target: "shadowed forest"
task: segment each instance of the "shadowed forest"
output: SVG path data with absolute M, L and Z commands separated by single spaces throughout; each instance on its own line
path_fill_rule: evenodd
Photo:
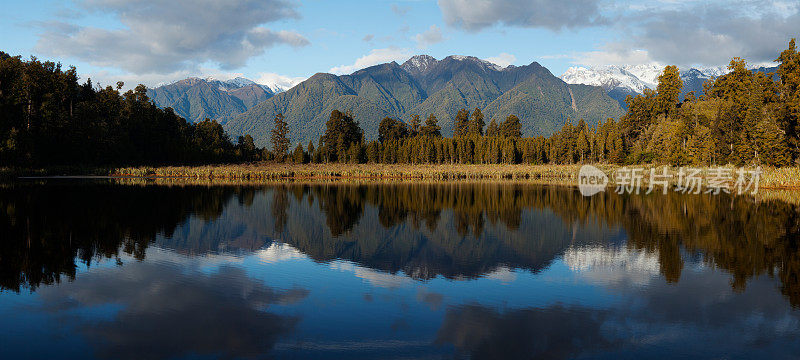
M 664 196 L 643 196 L 608 193 L 589 198 L 567 187 L 526 186 L 513 183 L 388 184 L 381 185 L 283 184 L 265 187 L 204 187 L 122 186 L 108 183 L 84 185 L 29 184 L 0 189 L 0 229 L 10 241 L 0 242 L 0 287 L 13 291 L 36 288 L 76 277 L 77 262 L 89 265 L 100 259 L 118 259 L 124 253 L 143 260 L 152 245 L 191 256 L 230 252 L 252 252 L 267 246 L 274 239 L 280 239 L 316 261 L 348 260 L 370 268 L 424 280 L 441 276 L 454 279 L 482 277 L 502 266 L 539 272 L 571 247 L 613 244 L 656 255 L 665 281 L 679 283 L 686 259 L 700 257 L 706 263 L 730 274 L 733 289 L 744 289 L 750 279 L 763 274 L 779 278 L 782 284 L 780 290 L 794 306 L 800 306 L 800 251 L 796 239 L 800 234 L 800 220 L 797 206 L 777 201 L 754 203 L 751 198 L 706 195 L 692 196 L 674 193 Z M 238 236 L 187 236 L 187 228 L 213 226 Z

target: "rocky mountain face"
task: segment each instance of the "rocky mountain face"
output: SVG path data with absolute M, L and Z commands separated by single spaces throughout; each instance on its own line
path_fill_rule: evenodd
M 196 78 L 189 78 L 151 89 L 148 89 L 148 95 L 156 105 L 163 108 L 170 107 L 179 115 L 191 122 L 203 121 L 205 118 L 216 119 L 241 113 L 246 111 L 255 105 L 272 97 L 275 91 L 268 86 L 257 84 L 250 80 L 240 77 L 230 80 L 222 81 L 211 78 L 204 79 Z
M 444 136 L 451 136 L 453 128 L 453 118 L 459 109 L 482 108 L 487 125 L 492 118 L 500 121 L 512 113 L 522 119 L 522 129 L 525 136 L 552 134 L 567 121 L 582 118 L 591 123 L 610 117 L 619 117 L 623 112 L 618 102 L 611 98 L 603 88 L 597 86 L 566 83 L 535 62 L 529 65 L 503 67 L 474 57 L 450 56 L 441 60 L 425 55 L 417 55 L 400 65 L 394 62 L 374 66 L 341 76 L 319 73 L 288 90 L 259 103 L 243 112 L 224 115 L 219 119 L 230 135 L 252 134 L 258 145 L 267 145 L 275 114 L 283 113 L 290 127 L 290 138 L 293 144 L 316 142 L 324 131 L 326 122 L 332 110 L 337 109 L 350 112 L 364 129 L 367 140 L 377 138 L 378 124 L 386 115 L 408 121 L 415 113 L 424 119 L 429 114 L 437 115 Z

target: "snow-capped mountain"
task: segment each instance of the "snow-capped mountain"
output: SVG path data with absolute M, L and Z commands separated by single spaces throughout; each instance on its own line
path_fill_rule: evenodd
M 504 67 L 488 61 L 472 56 L 456 55 L 452 55 L 440 60 L 428 55 L 415 55 L 401 65 L 401 68 L 413 76 L 417 77 L 427 73 L 438 65 L 446 64 L 442 66 L 447 67 L 447 64 L 466 62 L 472 64 L 489 71 L 502 71 L 515 67 L 511 65 Z
M 432 56 L 426 55 L 415 55 L 401 65 L 403 69 L 413 75 L 418 75 L 425 72 L 439 61 Z
M 654 87 L 652 83 L 648 81 L 644 81 L 638 76 L 631 72 L 625 66 L 609 66 L 605 67 L 592 68 L 576 67 L 570 67 L 561 77 L 566 83 L 599 86 L 608 91 L 618 88 L 628 89 L 641 94 L 645 89 Z
M 583 84 L 603 87 L 612 97 L 616 99 L 625 107 L 624 100 L 627 95 L 641 94 L 646 89 L 655 89 L 658 83 L 658 78 L 663 71 L 663 66 L 656 64 L 643 64 L 639 65 L 613 65 L 593 67 L 570 67 L 561 77 L 562 81 L 572 84 Z M 705 67 L 701 68 L 692 68 L 685 70 L 681 70 L 680 76 L 684 83 L 682 95 L 694 90 L 696 95 L 700 95 L 705 81 L 724 75 L 729 72 L 726 67 Z
M 663 71 L 663 66 L 651 64 L 643 65 L 613 65 L 594 67 L 570 67 L 560 78 L 568 83 L 600 86 L 608 90 L 616 88 L 625 88 L 641 94 L 646 88 L 655 89 L 658 83 L 658 78 Z M 707 67 L 705 68 L 692 68 L 685 70 L 681 70 L 681 78 L 685 80 L 690 79 L 699 79 L 706 80 L 715 78 L 728 73 L 727 67 Z
M 212 77 L 208 77 L 204 79 L 212 85 L 217 86 L 220 90 L 230 92 L 247 86 L 254 85 L 258 85 L 264 89 L 272 93 L 271 89 L 262 85 L 258 84 L 251 80 L 241 77 L 237 77 L 232 79 L 226 80 L 219 80 Z

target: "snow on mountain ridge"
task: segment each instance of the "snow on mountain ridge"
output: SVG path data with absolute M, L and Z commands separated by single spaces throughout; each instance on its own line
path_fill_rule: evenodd
M 600 86 L 609 91 L 615 89 L 623 89 L 642 94 L 646 88 L 655 89 L 658 83 L 658 77 L 663 73 L 663 66 L 656 64 L 642 64 L 640 65 L 613 65 L 590 67 L 570 67 L 561 77 L 562 81 L 572 84 L 582 84 Z M 709 79 L 719 77 L 729 72 L 726 67 L 704 67 L 700 68 L 691 68 L 680 73 L 682 80 Z
M 423 73 L 439 61 L 435 58 L 428 55 L 415 55 L 402 64 L 401 67 L 405 70 L 410 73 Z
M 560 78 L 569 84 L 584 84 L 588 85 L 599 86 L 608 91 L 617 88 L 625 88 L 642 93 L 645 89 L 650 88 L 650 84 L 643 81 L 622 67 L 616 66 L 610 66 L 601 68 L 570 67 Z

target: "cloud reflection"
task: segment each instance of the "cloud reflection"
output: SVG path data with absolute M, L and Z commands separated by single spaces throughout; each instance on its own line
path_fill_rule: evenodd
M 81 332 L 96 351 L 95 355 L 101 358 L 161 359 L 195 355 L 209 355 L 225 357 L 252 357 L 266 354 L 280 337 L 289 334 L 300 320 L 296 317 L 274 314 L 264 311 L 270 304 L 292 304 L 304 299 L 310 293 L 304 289 L 275 290 L 249 277 L 240 267 L 223 266 L 215 273 L 204 273 L 164 263 L 132 263 L 123 268 L 101 269 L 91 271 L 68 284 L 42 289 L 40 293 L 44 307 L 50 311 L 78 310 L 90 312 L 103 305 L 121 305 L 121 309 L 110 319 L 83 326 Z

